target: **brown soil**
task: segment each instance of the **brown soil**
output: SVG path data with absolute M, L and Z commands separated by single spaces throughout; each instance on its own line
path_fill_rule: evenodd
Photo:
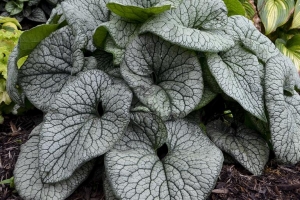
M 300 162 L 297 166 L 281 165 L 274 161 L 270 161 L 265 168 L 264 174 L 261 176 L 254 176 L 250 174 L 240 166 L 236 165 L 224 165 L 215 188 L 212 192 L 208 199 L 211 200 L 292 200 L 300 200 Z M 14 166 L 18 156 L 21 144 L 27 141 L 29 133 L 35 125 L 39 123 L 42 116 L 40 113 L 34 113 L 21 116 L 6 116 L 4 124 L 0 125 L 0 181 L 11 178 L 13 175 Z M 91 175 L 67 200 L 104 200 L 105 198 L 103 193 L 101 177 L 99 171 L 94 171 Z M 0 200 L 21 200 L 16 191 L 7 184 L 0 184 Z

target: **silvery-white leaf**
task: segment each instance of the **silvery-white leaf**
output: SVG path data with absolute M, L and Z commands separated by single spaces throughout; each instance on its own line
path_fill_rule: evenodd
M 223 92 L 235 100 L 246 110 L 263 121 L 267 121 L 266 116 L 264 110 L 264 106 L 262 81 L 260 77 L 260 72 L 259 70 L 261 65 L 258 61 L 256 56 L 248 52 L 239 46 L 235 46 L 235 47 L 226 52 L 218 54 L 211 53 L 207 53 L 207 61 L 210 71 L 219 85 Z
M 84 0 L 86 1 L 80 0 L 64 0 L 61 4 L 63 11 L 65 17 L 69 25 L 71 25 L 80 40 L 84 38 L 88 41 L 86 48 L 91 51 L 95 50 L 92 40 L 93 30 L 103 23 L 109 20 L 109 11 L 106 6 L 107 0 Z
M 38 125 L 32 132 L 29 139 L 26 143 L 21 146 L 21 151 L 15 166 L 14 175 L 14 183 L 19 195 L 25 200 L 63 200 L 73 193 L 73 192 L 79 185 L 82 182 L 87 178 L 93 166 L 93 161 L 85 164 L 74 172 L 72 176 L 67 180 L 52 184 L 47 184 L 43 182 L 39 172 L 39 156 L 38 158 L 39 150 L 38 148 L 39 144 L 39 133 L 42 125 Z
M 195 108 L 200 101 L 203 91 L 202 74 L 199 62 L 195 53 L 163 40 L 155 35 L 149 34 L 145 34 L 134 39 L 132 43 L 130 43 L 126 50 L 124 59 L 121 65 L 121 73 L 124 79 L 132 89 L 135 94 L 142 103 L 165 120 L 172 118 L 184 117 Z
M 153 19 L 146 21 L 141 28 L 140 33 L 151 32 L 174 44 L 190 49 L 207 52 L 218 52 L 227 50 L 234 45 L 234 41 L 223 31 L 223 27 L 227 24 L 227 8 L 222 0 L 187 0 L 189 1 L 184 1 L 175 9 L 170 10 L 154 17 Z
M 27 97 L 34 106 L 43 111 L 47 111 L 56 95 L 63 87 L 74 71 L 73 67 L 72 44 L 74 41 L 74 37 L 70 27 L 66 26 L 54 32 L 47 38 L 42 41 L 31 53 L 23 65 L 19 73 L 19 82 Z M 78 71 L 80 71 L 83 66 L 84 60 L 83 53 L 77 52 L 76 60 L 82 60 L 82 62 L 76 62 L 77 64 L 82 63 L 82 65 Z
M 125 132 L 125 137 L 121 139 L 116 148 L 108 152 L 105 157 L 105 164 L 109 183 L 115 193 L 117 198 L 134 200 L 137 199 L 185 199 L 197 200 L 206 199 L 213 188 L 215 184 L 222 166 L 223 160 L 222 152 L 203 134 L 198 126 L 183 120 L 172 121 L 166 123 L 168 136 L 165 142 L 168 147 L 168 152 L 166 156 L 160 160 L 155 149 L 152 145 L 154 141 L 149 141 L 154 138 L 149 138 L 146 133 L 133 131 L 129 131 Z M 135 138 L 140 140 L 131 140 Z
M 248 170 L 255 175 L 261 175 L 263 171 L 264 167 L 267 162 L 269 158 L 269 149 L 267 144 L 258 133 L 242 125 L 238 125 L 236 129 L 232 128 L 230 125 L 225 123 L 220 120 L 215 121 L 211 122 L 206 126 L 207 130 L 207 134 L 218 147 L 230 155 Z
M 65 86 L 57 96 L 49 111 L 46 115 L 44 124 L 41 130 L 41 135 L 39 149 L 39 154 L 40 170 L 43 181 L 47 183 L 53 183 L 67 179 L 72 176 L 75 170 L 86 162 L 94 158 L 103 154 L 114 146 L 126 129 L 130 119 L 129 111 L 132 97 L 132 93 L 126 86 L 122 85 L 113 84 L 109 76 L 100 70 L 90 70 L 79 74 L 77 79 Z
M 277 55 L 279 52 L 278 50 L 269 38 L 262 34 L 253 24 L 253 22 L 242 16 L 235 15 L 228 18 L 228 23 L 225 32 L 231 36 L 232 36 L 235 41 L 240 42 L 249 50 L 253 52 L 256 56 L 264 62 L 267 62 L 268 59 L 272 57 Z
M 279 53 L 278 56 L 272 58 L 266 63 L 265 84 L 265 90 L 266 106 L 268 111 L 271 134 L 271 139 L 276 157 L 279 160 L 286 163 L 291 163 L 295 164 L 300 161 L 300 96 L 294 89 L 296 83 L 299 82 L 294 78 L 296 73 L 298 80 L 299 78 L 295 68 L 291 60 Z
M 19 89 L 17 87 L 18 83 L 18 79 L 19 75 L 17 63 L 19 59 L 18 45 L 16 45 L 10 55 L 8 62 L 7 71 L 6 90 L 12 100 L 16 103 L 20 105 L 25 105 L 25 93 Z

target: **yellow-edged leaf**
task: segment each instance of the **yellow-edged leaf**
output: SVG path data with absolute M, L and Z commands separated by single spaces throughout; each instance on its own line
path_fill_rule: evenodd
M 291 26 L 290 29 L 296 28 L 300 28 L 300 0 L 297 0 L 295 7 L 294 15 L 293 17 L 293 21 Z
M 286 42 L 285 40 L 281 39 L 277 39 L 275 43 L 276 47 L 286 56 L 290 58 L 293 62 L 298 71 L 300 71 L 300 34 L 294 36 L 289 40 Z
M 257 3 L 258 10 L 263 24 L 265 28 L 265 34 L 267 35 L 273 32 L 280 26 L 286 23 L 288 20 L 293 11 L 294 7 L 294 1 L 292 0 L 258 0 Z

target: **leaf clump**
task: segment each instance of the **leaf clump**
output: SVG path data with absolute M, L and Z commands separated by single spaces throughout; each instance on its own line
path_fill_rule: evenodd
M 300 162 L 299 139 L 299 95 L 300 81 L 292 62 L 278 51 L 269 39 L 261 34 L 248 19 L 236 15 L 229 17 L 224 2 L 220 0 L 162 1 L 109 0 L 101 1 L 66 0 L 54 10 L 48 23 L 24 33 L 13 52 L 9 63 L 7 87 L 14 101 L 22 105 L 26 98 L 45 113 L 44 121 L 34 130 L 30 139 L 22 148 L 15 170 L 16 189 L 24 199 L 41 199 L 47 195 L 56 200 L 64 199 L 87 177 L 98 158 L 104 156 L 104 182 L 106 196 L 110 199 L 205 199 L 214 187 L 223 163 L 223 151 L 230 155 L 252 173 L 256 175 L 261 174 L 269 156 L 270 150 L 274 150 L 277 159 L 286 163 Z M 28 58 L 21 69 L 17 70 L 17 61 L 28 54 Z M 32 38 L 37 33 L 37 39 Z

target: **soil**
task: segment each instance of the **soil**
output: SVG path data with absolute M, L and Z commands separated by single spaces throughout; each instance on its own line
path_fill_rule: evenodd
M 277 164 L 274 160 L 271 160 L 265 168 L 263 175 L 259 176 L 254 176 L 238 165 L 224 165 L 214 190 L 212 192 L 208 199 L 211 200 L 292 200 L 300 200 L 300 163 L 294 166 Z M 0 125 L 0 181 L 11 178 L 13 175 L 14 166 L 18 156 L 21 144 L 26 142 L 31 131 L 42 119 L 42 113 L 35 111 L 31 111 L 31 112 L 21 116 L 17 116 L 11 115 L 5 116 L 4 124 Z M 93 171 L 90 176 L 67 200 L 104 200 L 105 198 L 102 186 L 101 173 L 98 171 Z M 10 188 L 10 184 L 0 184 L 0 200 L 21 200 L 14 188 Z

